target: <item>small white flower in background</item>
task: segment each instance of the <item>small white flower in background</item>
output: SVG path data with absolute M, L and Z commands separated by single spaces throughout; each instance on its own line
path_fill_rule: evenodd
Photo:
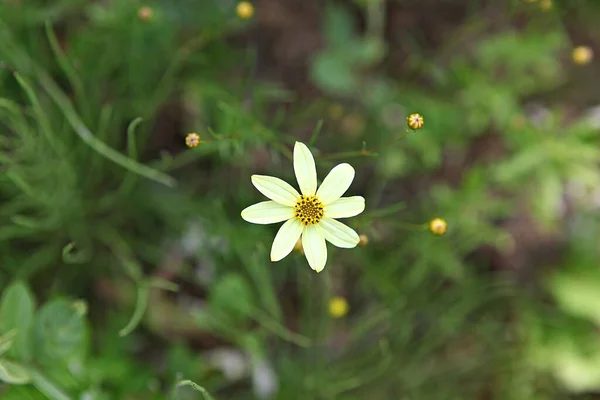
M 538 127 L 542 127 L 547 124 L 551 122 L 552 114 L 550 110 L 546 107 L 538 103 L 529 103 L 525 105 L 525 111 L 527 116 L 529 120 L 534 126 Z
M 267 360 L 258 360 L 253 363 L 252 375 L 253 389 L 257 397 L 261 399 L 267 399 L 275 396 L 279 388 L 278 378 L 270 364 Z
M 216 268 L 215 255 L 220 254 L 226 254 L 229 248 L 229 244 L 225 238 L 212 231 L 209 226 L 201 220 L 192 220 L 189 224 L 178 240 L 177 247 L 178 254 L 195 261 L 197 280 L 204 285 L 209 285 L 213 280 Z
M 598 105 L 588 109 L 584 114 L 583 116 L 583 120 L 585 120 L 592 128 L 596 129 L 600 129 L 600 105 Z
M 326 240 L 340 248 L 354 248 L 359 242 L 359 235 L 352 229 L 340 222 L 335 218 L 348 218 L 359 214 L 365 209 L 365 200 L 362 196 L 342 197 L 354 179 L 355 172 L 352 166 L 346 163 L 339 164 L 331 170 L 317 190 L 317 178 L 315 161 L 308 147 L 302 143 L 295 142 L 293 161 L 295 174 L 302 194 L 298 193 L 291 185 L 276 177 L 257 175 L 251 177 L 253 185 L 263 194 L 271 200 L 262 202 L 248 207 L 241 212 L 242 218 L 249 222 L 259 224 L 268 224 L 286 221 L 277 232 L 271 251 L 271 261 L 279 261 L 289 254 L 300 237 L 302 237 L 302 246 L 310 267 L 317 272 L 321 272 L 325 266 L 327 258 Z
M 219 348 L 211 351 L 206 355 L 206 358 L 208 365 L 221 371 L 227 380 L 232 381 L 237 381 L 247 376 L 249 365 L 248 357 L 243 352 L 233 348 Z

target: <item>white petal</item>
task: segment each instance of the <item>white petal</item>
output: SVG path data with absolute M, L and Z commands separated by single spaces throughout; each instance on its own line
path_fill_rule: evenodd
M 346 163 L 335 166 L 325 178 L 318 190 L 316 194 L 320 201 L 325 205 L 332 203 L 340 198 L 346 191 L 348 189 L 354 178 L 355 172 L 352 166 Z
M 330 218 L 324 218 L 319 224 L 323 231 L 325 239 L 334 245 L 341 248 L 354 248 L 359 242 L 359 236 L 353 229 L 340 222 Z
M 307 195 L 314 195 L 317 188 L 317 176 L 315 162 L 311 153 L 307 146 L 300 142 L 296 142 L 294 147 L 293 160 L 295 174 L 302 194 Z
M 252 175 L 251 179 L 254 186 L 263 194 L 270 199 L 278 203 L 288 206 L 294 206 L 300 195 L 291 185 L 280 179 L 275 177 L 259 175 Z
M 351 197 L 343 197 L 330 204 L 325 207 L 324 212 L 325 217 L 334 218 L 347 218 L 355 216 L 363 212 L 365 208 L 365 199 L 361 196 L 353 196 Z
M 304 226 L 300 221 L 295 218 L 292 218 L 285 222 L 278 231 L 274 240 L 271 251 L 271 261 L 279 261 L 288 255 L 293 249 L 303 230 Z
M 317 272 L 321 272 L 325 267 L 327 256 L 327 250 L 323 231 L 319 225 L 308 225 L 304 230 L 302 234 L 302 244 L 305 255 L 311 268 Z
M 290 219 L 294 216 L 293 208 L 285 205 L 280 204 L 274 201 L 265 201 L 250 206 L 244 209 L 241 213 L 241 217 L 248 222 L 259 224 L 268 224 L 280 222 Z

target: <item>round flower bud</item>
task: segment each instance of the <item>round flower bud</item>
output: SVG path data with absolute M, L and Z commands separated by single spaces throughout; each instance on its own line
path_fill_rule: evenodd
M 335 296 L 330 299 L 329 304 L 329 314 L 334 318 L 342 318 L 348 313 L 349 307 L 347 300 L 343 297 L 339 296 Z
M 153 18 L 154 14 L 153 9 L 147 6 L 143 6 L 138 9 L 138 11 L 137 15 L 140 20 L 145 22 L 149 21 Z
M 186 146 L 190 148 L 194 148 L 198 146 L 201 142 L 200 136 L 196 133 L 188 133 L 185 139 Z
M 430 232 L 437 236 L 440 236 L 445 234 L 447 230 L 447 223 L 444 219 L 438 218 L 433 218 L 429 223 L 429 228 Z
M 366 247 L 369 241 L 369 237 L 363 234 L 362 234 L 360 235 L 359 236 L 359 241 L 358 246 L 363 248 Z
M 254 8 L 253 4 L 247 1 L 243 1 L 239 3 L 238 4 L 236 8 L 236 12 L 239 18 L 246 20 L 251 19 L 254 14 Z
M 584 65 L 590 63 L 593 57 L 593 52 L 591 48 L 587 46 L 579 46 L 574 48 L 572 52 L 572 59 L 575 64 L 580 65 Z
M 414 114 L 410 114 L 407 118 L 407 124 L 409 128 L 413 130 L 417 130 L 422 128 L 424 124 L 424 120 L 423 116 L 417 113 L 412 113 Z

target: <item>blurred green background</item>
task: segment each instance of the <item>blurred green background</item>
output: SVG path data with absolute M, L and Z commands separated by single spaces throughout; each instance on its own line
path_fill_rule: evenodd
M 210 399 L 489 400 L 596 399 L 600 393 L 600 74 L 594 54 L 600 52 L 600 0 L 357 0 L 353 1 L 261 0 L 240 5 L 235 0 L 5 0 L 0 3 L 0 394 L 2 400 Z M 274 175 L 294 183 L 291 150 L 296 139 L 310 144 L 321 177 L 338 162 L 350 162 L 357 172 L 349 193 L 366 197 L 366 211 L 348 223 L 364 237 L 362 246 L 347 251 L 329 246 L 329 260 L 324 272 L 315 275 L 299 250 L 277 263 L 269 262 L 269 250 L 278 225 L 250 225 L 240 218 L 241 209 L 264 199 L 250 184 L 252 173 Z M 433 235 L 427 223 L 441 217 L 449 224 L 445 236 Z M 407 130 L 406 116 L 420 112 L 426 121 L 421 130 Z M 200 146 L 188 149 L 185 138 L 190 131 L 200 135 Z

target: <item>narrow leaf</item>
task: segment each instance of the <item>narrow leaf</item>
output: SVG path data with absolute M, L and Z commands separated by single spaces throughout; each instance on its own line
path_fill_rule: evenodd
M 140 323 L 147 307 L 149 291 L 148 285 L 144 284 L 138 284 L 137 291 L 137 296 L 135 308 L 131 318 L 128 323 L 124 328 L 120 330 L 119 335 L 120 337 L 126 336 L 132 332 Z
M 0 302 L 0 334 L 5 334 L 16 329 L 16 336 L 13 343 L 7 354 L 20 360 L 30 360 L 32 352 L 31 329 L 33 323 L 34 309 L 34 299 L 27 286 L 21 282 L 15 282 L 5 289 Z
M 189 386 L 191 387 L 202 394 L 204 399 L 207 400 L 215 400 L 203 387 L 197 384 L 190 380 L 183 380 L 178 383 L 177 387 Z
M 59 387 L 45 376 L 38 371 L 34 369 L 30 369 L 29 372 L 33 384 L 36 388 L 50 399 L 53 400 L 73 400 L 73 398 L 66 394 L 64 390 Z
M 10 384 L 27 384 L 30 380 L 30 376 L 25 368 L 17 363 L 4 359 L 0 359 L 0 380 Z

